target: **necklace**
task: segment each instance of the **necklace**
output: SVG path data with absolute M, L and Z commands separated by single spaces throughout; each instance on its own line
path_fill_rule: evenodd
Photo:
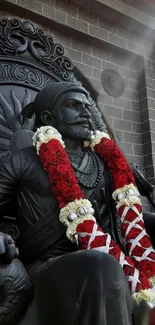
M 68 152 L 71 164 L 74 170 L 79 183 L 85 187 L 86 188 L 91 189 L 97 186 L 103 174 L 104 167 L 103 164 L 97 155 L 90 149 L 86 150 L 88 151 L 75 153 L 71 152 Z

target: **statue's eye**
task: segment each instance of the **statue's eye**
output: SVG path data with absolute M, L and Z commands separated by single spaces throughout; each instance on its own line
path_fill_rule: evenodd
M 69 102 L 68 105 L 68 107 L 72 107 L 70 108 L 75 107 L 76 107 L 76 102 Z

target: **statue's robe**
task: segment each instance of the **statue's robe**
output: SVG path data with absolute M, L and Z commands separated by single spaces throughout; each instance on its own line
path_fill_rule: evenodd
M 18 225 L 20 230 L 20 238 L 18 242 L 20 253 L 20 257 L 25 266 L 34 260 L 46 261 L 52 258 L 47 269 L 42 275 L 37 285 L 37 296 L 38 302 L 42 307 L 39 309 L 43 312 L 39 317 L 44 319 L 44 324 L 48 325 L 52 322 L 56 325 L 75 325 L 79 324 L 90 325 L 111 325 L 115 324 L 124 325 L 132 324 L 131 317 L 131 298 L 127 282 L 119 264 L 114 258 L 106 254 L 93 251 L 78 251 L 77 247 L 66 238 L 64 226 L 59 222 L 59 207 L 48 180 L 48 176 L 43 169 L 38 156 L 33 147 L 29 147 L 8 155 L 1 160 L 0 173 L 0 210 L 3 215 L 10 202 L 14 199 L 15 205 L 14 216 L 16 216 Z M 103 215 L 100 221 L 101 226 L 106 233 L 108 231 L 117 242 L 122 242 L 117 223 L 116 212 L 112 198 L 112 182 L 111 175 L 103 162 L 103 174 L 97 186 L 93 189 L 89 190 L 82 188 L 85 193 L 85 197 L 92 201 L 97 200 L 99 208 L 103 203 L 103 198 L 99 190 L 104 187 L 107 194 L 107 200 Z

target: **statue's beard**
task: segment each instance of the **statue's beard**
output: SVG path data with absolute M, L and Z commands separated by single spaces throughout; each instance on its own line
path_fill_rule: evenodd
M 87 127 L 82 126 L 77 124 L 74 125 L 67 125 L 67 126 L 63 131 L 60 126 L 60 130 L 61 128 L 60 132 L 62 135 L 62 137 L 72 139 L 70 140 L 85 141 L 90 141 L 92 137 L 92 135 L 91 130 Z
M 76 125 L 77 126 L 72 126 L 70 129 L 70 135 L 76 139 L 87 141 L 85 140 L 91 140 L 92 136 L 91 132 L 87 127 L 83 127 Z

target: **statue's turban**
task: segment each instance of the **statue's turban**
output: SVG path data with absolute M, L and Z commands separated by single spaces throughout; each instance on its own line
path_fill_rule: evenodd
M 74 91 L 78 92 L 83 93 L 88 97 L 88 93 L 87 92 L 83 87 L 78 84 L 69 82 L 52 82 L 52 83 L 41 90 L 37 95 L 34 101 L 24 107 L 22 111 L 22 115 L 28 118 L 31 118 L 34 113 L 37 114 L 41 113 L 44 110 L 54 109 L 57 101 L 62 94 L 69 91 Z

